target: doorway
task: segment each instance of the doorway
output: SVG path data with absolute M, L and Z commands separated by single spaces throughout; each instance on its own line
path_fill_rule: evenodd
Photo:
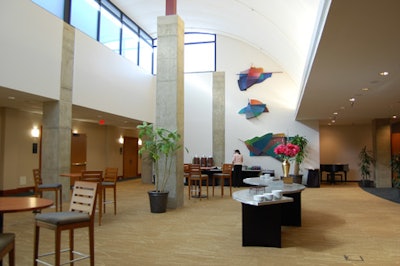
M 137 177 L 138 175 L 138 138 L 132 137 L 124 137 L 123 152 L 123 177 L 126 178 L 130 178 Z
M 71 161 L 70 172 L 73 173 L 79 173 L 86 170 L 87 160 L 86 161 L 87 151 L 87 141 L 86 134 L 72 134 L 71 141 Z M 72 187 L 76 180 L 74 178 L 70 178 L 70 184 Z

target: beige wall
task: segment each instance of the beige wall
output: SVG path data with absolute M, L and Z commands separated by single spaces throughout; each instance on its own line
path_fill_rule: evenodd
M 0 164 L 0 190 L 12 190 L 21 188 L 34 186 L 32 172 L 32 168 L 39 168 L 39 150 L 37 154 L 32 154 L 32 144 L 34 140 L 29 133 L 35 124 L 40 128 L 42 116 L 9 108 L 0 108 L 0 127 L 1 149 L 3 157 Z M 84 133 L 87 137 L 87 170 L 104 170 L 105 167 L 118 167 L 120 176 L 123 168 L 122 156 L 119 152 L 120 146 L 118 139 L 120 135 L 132 137 L 137 137 L 136 133 L 132 130 L 125 130 L 112 126 L 108 126 L 91 123 L 73 121 L 73 128 L 78 129 L 78 133 Z M 54 177 L 57 179 L 62 177 Z
M 371 125 L 362 125 L 358 126 L 320 126 L 320 164 L 341 163 L 348 163 L 350 170 L 348 174 L 348 179 L 353 181 L 362 179 L 359 171 L 358 160 L 358 154 L 362 148 L 366 145 L 368 150 L 372 151 L 373 147 L 372 140 L 372 130 Z

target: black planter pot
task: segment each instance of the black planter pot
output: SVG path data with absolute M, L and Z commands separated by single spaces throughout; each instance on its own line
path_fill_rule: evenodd
M 168 196 L 169 192 L 149 191 L 148 192 L 150 204 L 150 209 L 152 213 L 162 213 L 166 212 L 167 208 Z

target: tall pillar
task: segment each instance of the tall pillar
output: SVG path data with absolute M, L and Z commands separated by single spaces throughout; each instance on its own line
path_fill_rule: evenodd
M 391 158 L 391 138 L 390 121 L 387 119 L 377 119 L 373 121 L 372 125 L 373 135 L 373 146 L 375 162 L 375 183 L 377 188 L 392 187 L 391 174 L 391 168 L 390 164 Z
M 73 79 L 74 51 L 75 35 L 74 28 L 64 22 L 62 52 L 60 90 L 60 101 L 52 101 L 44 103 L 43 107 L 42 146 L 42 161 L 41 165 L 42 177 L 45 183 L 62 183 L 63 187 L 63 200 L 68 200 L 70 195 L 69 191 L 70 181 L 68 178 L 60 177 L 60 173 L 70 172 L 71 135 L 72 119 L 72 91 Z
M 172 131 L 177 130 L 182 137 L 182 146 L 184 137 L 184 24 L 180 17 L 176 15 L 158 17 L 158 27 L 157 31 L 158 39 L 157 76 L 156 99 L 156 121 L 155 123 L 157 127 L 163 127 Z M 168 208 L 177 208 L 183 206 L 183 155 L 184 149 L 181 149 L 173 159 L 172 175 L 165 188 L 169 191 Z
M 221 166 L 225 161 L 225 72 L 213 72 L 213 80 L 212 97 L 213 101 L 212 103 L 213 113 L 212 121 L 213 133 L 212 131 L 213 139 L 213 154 L 214 164 L 217 166 Z

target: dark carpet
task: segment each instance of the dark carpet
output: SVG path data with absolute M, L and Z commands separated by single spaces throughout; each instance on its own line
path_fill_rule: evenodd
M 374 195 L 385 199 L 393 202 L 400 203 L 400 189 L 394 188 L 380 188 L 366 187 L 362 187 L 363 190 Z

